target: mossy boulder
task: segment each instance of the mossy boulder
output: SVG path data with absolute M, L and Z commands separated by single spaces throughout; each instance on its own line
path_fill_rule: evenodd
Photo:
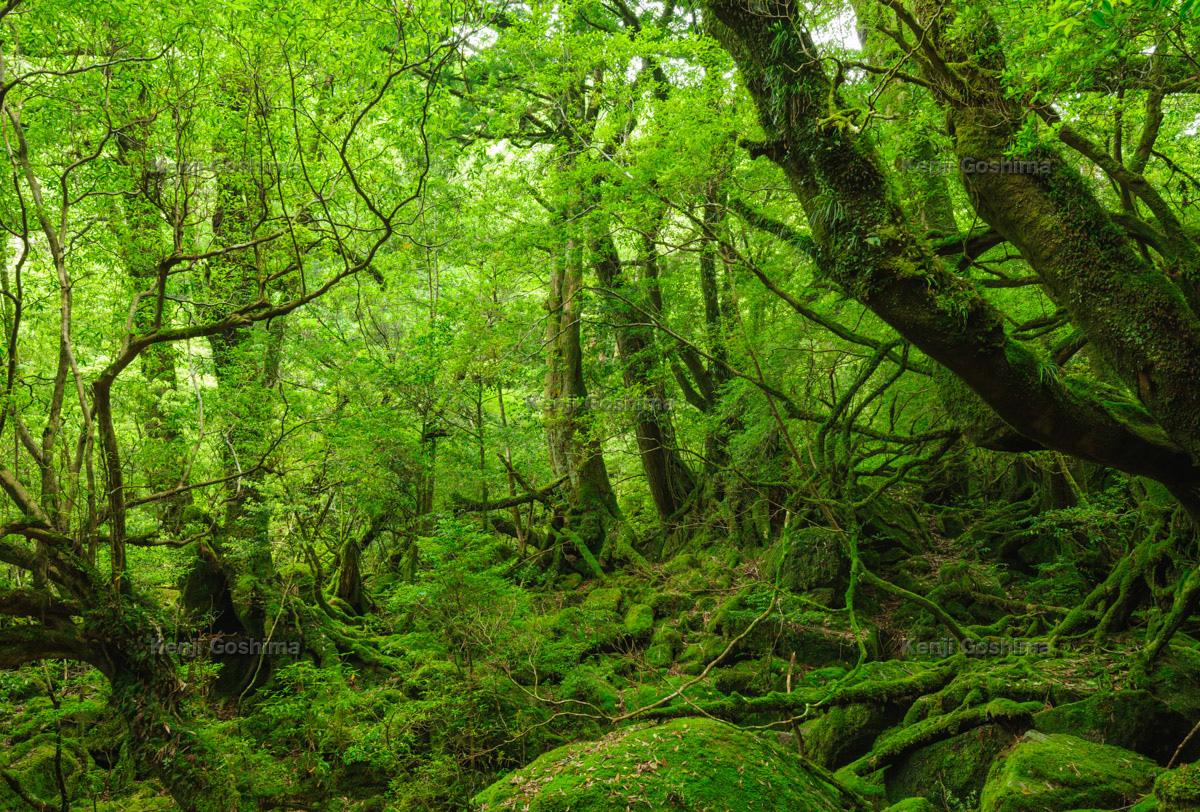
M 56 769 L 56 746 L 49 741 L 50 737 L 45 735 L 12 748 L 6 754 L 7 763 L 4 768 L 16 777 L 25 791 L 37 799 L 52 804 L 55 809 L 61 798 Z M 81 793 L 86 774 L 91 765 L 87 754 L 67 746 L 62 748 L 59 762 L 69 798 L 76 798 Z M 5 784 L 0 783 L 0 809 L 14 809 L 28 808 Z
M 835 706 L 824 715 L 805 738 L 805 749 L 806 755 L 827 768 L 836 769 L 853 761 L 869 751 L 877 736 L 891 725 L 899 721 L 900 714 L 896 708 L 872 704 L 855 703 L 843 706 Z
M 621 700 L 619 692 L 611 683 L 611 674 L 606 674 L 602 668 L 589 664 L 582 664 L 569 671 L 563 679 L 559 691 L 560 696 L 565 699 L 571 699 L 587 703 L 608 714 L 614 715 L 618 712 Z
M 1200 718 L 1200 652 L 1184 645 L 1173 645 L 1156 661 L 1153 671 L 1145 680 L 1145 688 L 1172 709 L 1188 719 Z
M 939 809 L 932 804 L 928 799 L 919 796 L 904 799 L 893 805 L 888 807 L 884 812 L 939 812 Z
M 1153 796 L 1157 804 L 1157 812 L 1200 812 L 1200 766 L 1190 765 L 1161 774 L 1156 780 L 1153 789 Z
M 726 667 L 715 668 L 711 673 L 712 686 L 723 694 L 736 693 L 743 696 L 761 696 L 774 691 L 784 691 L 786 682 L 787 662 L 777 658 L 766 660 L 756 660 L 746 661 Z
M 589 654 L 614 650 L 625 631 L 619 617 L 610 612 L 597 610 L 586 607 L 565 607 L 550 622 L 546 642 L 538 651 L 533 664 L 537 671 L 537 678 L 561 678 L 585 656 Z M 518 670 L 514 676 L 533 682 L 536 675 Z
M 620 610 L 623 598 L 621 590 L 617 588 L 596 588 L 589 593 L 584 603 L 585 608 L 616 613 Z
M 653 629 L 654 621 L 654 611 L 650 606 L 643 604 L 634 604 L 625 615 L 624 622 L 626 633 L 635 640 L 643 640 L 649 637 Z
M 771 599 L 771 590 L 758 585 L 744 588 L 721 604 L 712 614 L 706 631 L 722 635 L 727 641 L 742 637 L 733 653 L 739 658 L 777 655 L 786 658 L 795 653 L 797 661 L 812 667 L 818 667 L 854 661 L 857 654 L 857 645 L 848 624 L 842 618 L 809 608 L 806 604 L 782 596 L 768 615 L 755 623 L 768 607 Z
M 790 532 L 786 532 L 768 552 L 764 560 L 764 570 L 768 579 L 777 582 L 780 587 L 795 592 L 801 592 L 816 588 L 832 588 L 838 593 L 843 591 L 848 580 L 849 561 L 841 551 L 837 534 L 821 528 L 802 528 Z
M 619 812 L 637 808 L 661 810 L 708 810 L 712 812 L 743 812 L 756 809 L 802 812 L 843 812 L 857 802 L 820 777 L 801 759 L 765 738 L 717 720 L 687 717 L 660 725 L 640 725 L 621 729 L 597 741 L 564 746 L 542 756 L 528 766 L 496 782 L 473 799 L 480 811 L 519 810 L 530 812 Z
M 933 744 L 911 753 L 886 772 L 885 778 L 888 797 L 893 800 L 916 796 L 930 799 L 949 809 L 953 801 L 962 802 L 978 797 L 984 786 L 992 762 L 1017 739 L 1015 734 L 998 725 L 986 725 Z
M 1153 761 L 1130 751 L 1108 745 L 1097 744 L 1075 736 L 1029 731 L 1009 753 L 993 764 L 981 797 L 980 812 L 1042 812 L 1046 810 L 1109 809 L 1128 806 L 1150 790 L 1159 768 Z
M 1192 726 L 1185 718 L 1146 690 L 1100 692 L 1083 700 L 1059 706 L 1035 715 L 1034 728 L 1044 733 L 1069 733 L 1096 743 L 1112 745 L 1144 754 L 1164 765 L 1169 761 L 1178 743 L 1184 739 Z M 1198 751 L 1200 740 L 1196 740 L 1184 757 L 1189 762 Z
M 677 575 L 700 567 L 700 561 L 694 554 L 688 553 L 683 553 L 671 559 L 663 565 L 663 570 L 666 575 Z

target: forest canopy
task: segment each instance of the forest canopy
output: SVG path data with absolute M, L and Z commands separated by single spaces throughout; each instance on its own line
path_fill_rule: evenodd
M 1200 10 L 1192 0 L 872 0 L 806 4 L 791 0 L 527 0 L 89 2 L 6 0 L 0 10 L 0 810 L 74 810 L 691 810 L 1186 810 L 1200 806 L 1200 600 Z

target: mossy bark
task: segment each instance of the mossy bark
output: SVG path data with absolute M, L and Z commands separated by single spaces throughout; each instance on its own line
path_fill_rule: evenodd
M 756 104 L 766 140 L 751 145 L 752 153 L 769 157 L 782 168 L 809 220 L 821 270 L 920 349 L 964 381 L 1008 424 L 1045 447 L 1187 488 L 1200 481 L 1186 441 L 1188 426 L 1200 419 L 1200 405 L 1178 408 L 1200 397 L 1200 388 L 1190 384 L 1199 369 L 1191 343 L 1194 320 L 1182 308 L 1182 299 L 1166 280 L 1136 271 L 1127 284 L 1105 278 L 1109 299 L 1100 310 L 1112 316 L 1117 299 L 1143 299 L 1134 312 L 1146 320 L 1145 300 L 1160 306 L 1165 317 L 1154 321 L 1175 332 L 1173 338 L 1147 338 L 1164 366 L 1155 368 L 1154 376 L 1185 362 L 1193 366 L 1178 379 L 1192 390 L 1169 407 L 1175 418 L 1164 415 L 1163 423 L 1177 428 L 1169 438 L 1140 404 L 1113 402 L 1048 370 L 1027 347 L 1007 335 L 1002 316 L 969 282 L 948 271 L 907 219 L 870 138 L 857 127 L 858 111 L 845 109 L 805 28 L 799 7 L 789 2 L 751 3 L 740 0 L 710 1 L 714 32 L 730 51 Z M 1048 182 L 1076 194 L 1076 185 L 1060 164 Z M 987 175 L 1014 179 L 1023 185 L 1044 183 L 1025 176 Z M 1075 289 L 1087 306 L 1101 307 L 1093 295 Z M 1103 340 L 1098 314 L 1087 317 Z M 1101 240 L 1116 240 L 1111 230 L 1101 228 Z M 1145 403 L 1158 414 L 1157 395 Z M 977 145 L 967 140 L 962 149 L 973 152 Z M 1127 312 L 1117 323 L 1132 326 Z M 1119 245 L 1108 247 L 1124 258 Z

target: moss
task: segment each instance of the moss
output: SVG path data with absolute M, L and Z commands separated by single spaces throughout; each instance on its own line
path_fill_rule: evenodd
M 857 646 L 847 622 L 840 617 L 813 609 L 797 600 L 781 598 L 772 612 L 757 623 L 739 643 L 734 653 L 739 656 L 763 657 L 775 654 L 788 658 L 794 651 L 798 662 L 819 667 L 852 661 L 857 655 Z M 720 605 L 712 614 L 707 627 L 708 632 L 722 635 L 728 640 L 736 638 L 748 630 L 770 603 L 770 590 L 755 584 L 743 589 Z
M 539 649 L 533 663 L 541 677 L 561 677 L 586 655 L 614 649 L 624 634 L 624 628 L 618 617 L 608 611 L 598 611 L 582 607 L 568 607 L 563 609 L 552 619 L 547 640 Z M 517 672 L 519 677 L 534 682 L 534 675 Z
M 650 606 L 657 616 L 662 617 L 676 615 L 693 603 L 694 599 L 692 595 L 676 592 L 654 592 L 645 597 L 645 603 Z
M 923 797 L 911 797 L 900 801 L 893 805 L 888 807 L 884 812 L 938 812 L 937 808 L 927 799 Z
M 1156 801 L 1159 812 L 1200 812 L 1200 768 L 1190 765 L 1164 773 L 1156 779 L 1153 789 L 1153 796 Z
M 43 735 L 25 744 L 12 749 L 7 755 L 7 769 L 16 777 L 25 791 L 38 799 L 53 803 L 56 808 L 60 795 L 55 767 L 56 747 L 50 735 Z M 61 752 L 61 767 L 68 793 L 71 798 L 77 797 L 81 791 L 89 759 L 86 752 L 71 748 L 71 741 L 66 741 Z M 0 784 L 0 808 L 17 809 L 25 806 L 5 784 Z M 81 756 L 86 762 L 81 764 Z
M 652 667 L 661 668 L 669 667 L 674 661 L 674 653 L 669 646 L 662 644 L 656 644 L 651 646 L 645 651 L 644 658 L 647 663 Z
M 725 694 L 736 693 L 746 696 L 761 696 L 774 691 L 781 691 L 785 690 L 788 663 L 777 657 L 766 660 L 757 660 L 747 661 L 730 666 L 715 668 L 711 673 L 713 687 Z
M 668 575 L 677 575 L 693 569 L 699 568 L 700 563 L 696 556 L 690 553 L 684 553 L 673 558 L 663 566 L 663 571 Z
M 620 589 L 614 588 L 598 588 L 592 590 L 588 595 L 583 606 L 588 608 L 616 613 L 619 612 L 623 597 Z
M 625 615 L 624 624 L 626 632 L 630 637 L 636 640 L 643 640 L 649 637 L 653 629 L 654 621 L 654 611 L 650 606 L 643 604 L 634 604 Z
M 802 592 L 816 588 L 832 588 L 837 592 L 844 591 L 849 572 L 849 560 L 842 553 L 836 534 L 820 528 L 804 528 L 784 535 L 770 550 L 764 560 L 764 568 L 768 579 L 777 582 L 780 587 L 796 592 Z
M 832 708 L 815 726 L 805 741 L 805 753 L 816 762 L 830 769 L 839 768 L 868 752 L 876 738 L 881 732 L 898 720 L 898 713 L 892 708 L 873 704 L 856 703 Z
M 584 664 L 569 671 L 563 679 L 558 693 L 560 698 L 577 700 L 588 703 L 606 714 L 615 715 L 619 710 L 621 701 L 619 692 L 610 681 L 604 670 L 594 665 Z
M 1129 751 L 1063 734 L 1046 735 L 1031 730 L 1011 752 L 993 765 L 981 798 L 980 812 L 1039 812 L 1046 809 L 1077 809 L 1125 807 L 1148 792 L 1158 768 L 1152 761 Z
M 1170 709 L 1167 705 L 1145 690 L 1102 692 L 1078 702 L 1063 705 L 1034 715 L 1034 729 L 1044 733 L 1070 733 L 1093 742 L 1112 745 L 1137 752 L 1164 764 L 1171 758 L 1178 743 L 1184 739 L 1191 727 L 1186 718 Z
M 1169 707 L 1190 719 L 1200 718 L 1200 651 L 1181 645 L 1172 645 L 1168 654 L 1164 653 L 1155 664 L 1152 672 L 1145 680 L 1145 687 Z
M 889 799 L 896 799 L 917 796 L 933 800 L 949 808 L 953 800 L 960 800 L 978 796 L 985 784 L 991 762 L 1017 739 L 1012 732 L 998 725 L 987 725 L 920 749 L 909 755 L 886 773 L 886 783 Z
M 508 809 L 532 812 L 619 812 L 634 808 L 743 812 L 756 809 L 793 810 L 797 812 L 842 812 L 861 802 L 822 778 L 802 760 L 764 738 L 716 720 L 688 718 L 657 725 L 641 725 L 620 730 L 598 741 L 566 746 L 543 755 L 527 767 L 493 784 L 473 799 L 483 812 Z

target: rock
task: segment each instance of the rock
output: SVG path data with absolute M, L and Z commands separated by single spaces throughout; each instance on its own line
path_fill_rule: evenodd
M 886 808 L 883 812 L 938 812 L 938 808 L 933 805 L 929 800 L 923 797 L 911 797 L 903 800 L 893 805 Z
M 844 812 L 857 802 L 819 776 L 797 756 L 762 737 L 715 719 L 690 718 L 624 728 L 597 741 L 568 745 L 545 754 L 526 767 L 496 782 L 473 799 L 480 811 L 521 810 L 532 812 L 619 812 L 636 808 L 660 810 L 708 810 L 712 812 L 744 812 L 759 809 L 781 812 Z
M 584 603 L 587 608 L 605 611 L 619 612 L 622 600 L 622 593 L 620 589 L 614 588 L 596 588 L 589 593 Z
M 648 638 L 653 630 L 654 620 L 654 612 L 652 608 L 644 604 L 635 604 L 630 608 L 625 617 L 624 622 L 626 633 L 636 640 L 642 640 Z
M 674 661 L 674 654 L 669 646 L 662 644 L 655 644 L 646 649 L 644 656 L 645 661 L 652 667 L 661 668 L 669 667 Z
M 794 651 L 797 661 L 811 667 L 819 667 L 854 661 L 858 653 L 852 630 L 844 619 L 808 607 L 800 603 L 781 598 L 771 613 L 749 629 L 770 603 L 770 590 L 757 586 L 743 588 L 716 608 L 709 621 L 706 631 L 724 636 L 728 642 L 748 631 L 738 644 L 734 654 L 740 658 L 777 655 L 788 659 Z
M 680 633 L 675 629 L 670 626 L 664 625 L 654 632 L 652 640 L 654 644 L 666 647 L 670 652 L 673 657 L 681 652 L 683 648 L 683 639 Z
M 1170 759 L 1179 743 L 1186 737 L 1192 726 L 1186 718 L 1146 691 L 1108 691 L 1096 694 L 1081 701 L 1070 703 L 1034 715 L 1034 729 L 1044 733 L 1069 733 L 1096 743 L 1112 745 L 1143 754 L 1165 765 Z M 1181 759 L 1190 762 L 1198 750 L 1200 740 L 1194 740 Z
M 606 713 L 614 715 L 619 711 L 620 695 L 602 670 L 594 666 L 584 664 L 572 669 L 563 679 L 559 692 L 560 697 L 585 702 Z
M 779 586 L 794 592 L 800 592 L 819 587 L 832 588 L 840 593 L 849 575 L 849 562 L 841 550 L 837 535 L 827 530 L 812 527 L 799 529 L 785 534 L 770 550 L 764 560 L 765 573 L 772 582 L 777 578 Z
M 805 754 L 828 769 L 837 769 L 855 760 L 869 751 L 877 736 L 891 725 L 899 721 L 900 713 L 893 707 L 870 704 L 855 703 L 831 708 L 814 727 L 809 735 L 805 737 Z
M 695 555 L 688 553 L 684 553 L 673 558 L 663 566 L 663 571 L 668 575 L 674 575 L 682 573 L 692 569 L 696 569 L 700 567 L 700 562 Z
M 1157 812 L 1200 812 L 1200 766 L 1190 765 L 1164 773 L 1155 780 L 1153 795 L 1157 803 Z
M 1200 719 L 1200 652 L 1187 646 L 1171 645 L 1169 651 L 1158 658 L 1145 686 L 1153 695 L 1187 719 Z
M 1107 809 L 1127 807 L 1150 790 L 1155 774 L 1160 770 L 1154 762 L 1133 752 L 1108 745 L 1097 744 L 1075 736 L 1029 731 L 1012 751 L 992 765 L 980 802 L 980 812 L 1040 812 L 1044 810 Z
M 624 634 L 624 628 L 618 617 L 609 612 L 581 607 L 568 607 L 561 610 L 554 618 L 550 626 L 548 638 L 535 657 L 534 662 L 538 678 L 560 678 L 586 655 L 614 649 Z M 533 682 L 535 675 L 518 670 L 515 676 Z
M 896 800 L 912 796 L 919 796 L 936 801 L 948 808 L 952 800 L 962 802 L 978 797 L 987 779 L 990 765 L 996 757 L 1016 740 L 1016 736 L 998 725 L 987 725 L 933 744 L 911 753 L 886 772 L 885 779 L 889 799 Z

